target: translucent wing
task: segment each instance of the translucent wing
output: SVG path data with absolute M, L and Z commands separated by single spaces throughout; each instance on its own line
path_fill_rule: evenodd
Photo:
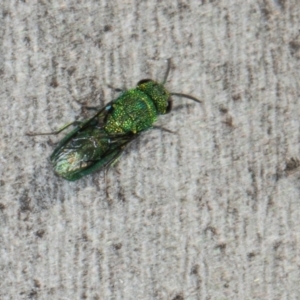
M 120 156 L 127 144 L 138 136 L 138 134 L 127 133 L 110 135 L 106 132 L 103 127 L 111 106 L 112 105 L 108 104 L 91 118 L 83 122 L 77 127 L 62 139 L 54 151 L 50 158 L 56 173 L 66 179 L 72 181 L 76 180 L 99 169 L 104 168 L 109 166 Z

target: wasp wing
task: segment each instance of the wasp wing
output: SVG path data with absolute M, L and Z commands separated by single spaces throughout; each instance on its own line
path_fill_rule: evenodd
M 108 167 L 120 156 L 127 144 L 138 136 L 138 134 L 126 133 L 112 135 L 106 132 L 103 127 L 111 105 L 108 104 L 91 118 L 84 121 L 62 139 L 52 154 L 50 158 L 56 173 L 66 179 L 72 181 L 76 180 L 99 169 Z
M 51 160 L 52 161 L 65 145 L 75 136 L 78 132 L 83 131 L 87 128 L 96 124 L 92 124 L 98 122 L 101 128 L 105 122 L 105 120 L 110 108 L 113 101 L 112 101 L 98 111 L 95 115 L 88 119 L 83 121 L 78 125 L 60 141 L 57 145 L 50 158 Z

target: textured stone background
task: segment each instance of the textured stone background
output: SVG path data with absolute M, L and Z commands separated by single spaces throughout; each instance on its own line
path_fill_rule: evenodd
M 0 299 L 216 299 L 300 299 L 300 241 L 299 170 L 300 144 L 299 125 L 300 8 L 298 0 L 179 1 L 91 1 L 32 1 L 2 0 L 0 26 L 0 120 Z M 176 99 L 175 111 L 160 118 L 159 124 L 176 132 L 172 134 L 158 130 L 149 131 L 130 145 L 117 165 L 108 174 L 110 200 L 105 197 L 104 173 L 100 172 L 74 183 L 64 181 L 53 174 L 48 158 L 61 136 L 25 137 L 27 131 L 47 132 L 55 129 L 74 119 L 86 118 L 89 112 L 83 111 L 81 105 L 97 105 L 106 103 L 117 96 L 106 84 L 118 87 L 132 87 L 141 79 L 150 77 L 161 80 L 166 68 L 165 58 L 174 60 L 167 87 L 172 91 L 189 93 L 199 97 L 204 103 L 200 105 L 184 99 Z

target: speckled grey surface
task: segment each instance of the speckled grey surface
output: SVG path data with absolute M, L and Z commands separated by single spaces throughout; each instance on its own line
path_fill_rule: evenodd
M 297 1 L 133 1 L 29 1 L 1 0 L 0 62 L 0 299 L 219 299 L 300 299 L 300 237 L 299 174 L 298 165 L 300 138 L 299 131 L 300 7 Z M 48 158 L 60 136 L 29 137 L 24 134 L 29 131 L 48 132 L 76 119 L 85 118 L 89 112 L 83 111 L 81 105 L 97 105 L 106 103 L 118 95 L 106 86 L 132 87 L 142 78 L 162 79 L 166 66 L 165 59 L 170 57 L 174 63 L 167 85 L 170 91 L 189 93 L 199 97 L 204 105 L 198 105 L 183 99 L 176 99 L 174 112 L 161 118 L 157 124 L 177 132 L 173 134 L 158 130 L 148 131 L 129 146 L 117 165 L 108 174 L 108 190 L 110 199 L 106 198 L 103 171 L 73 183 L 61 180 L 53 174 Z

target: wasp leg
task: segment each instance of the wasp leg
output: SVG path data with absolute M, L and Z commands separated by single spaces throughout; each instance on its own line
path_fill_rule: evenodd
M 32 132 L 25 133 L 25 135 L 30 136 L 47 135 L 56 135 L 58 134 L 69 127 L 73 125 L 73 126 L 77 126 L 81 124 L 83 122 L 76 121 L 74 121 L 65 125 L 61 128 L 56 131 L 52 132 L 44 133 L 30 133 Z
M 169 133 L 175 134 L 177 133 L 166 128 L 158 126 L 152 126 L 153 129 L 157 129 L 168 132 Z
M 98 111 L 104 106 L 82 106 L 83 109 L 91 110 Z
M 98 105 L 100 106 L 82 106 L 83 109 L 98 111 L 101 111 L 99 110 L 103 109 L 103 105 Z M 122 88 L 116 88 L 108 84 L 106 85 L 115 92 L 120 93 L 124 92 L 125 91 L 127 90 L 124 88 L 120 89 Z M 108 105 L 107 103 L 106 107 Z
M 120 92 L 118 93 L 123 92 L 127 89 L 123 88 L 116 88 L 109 84 L 106 85 L 111 89 L 116 92 Z

